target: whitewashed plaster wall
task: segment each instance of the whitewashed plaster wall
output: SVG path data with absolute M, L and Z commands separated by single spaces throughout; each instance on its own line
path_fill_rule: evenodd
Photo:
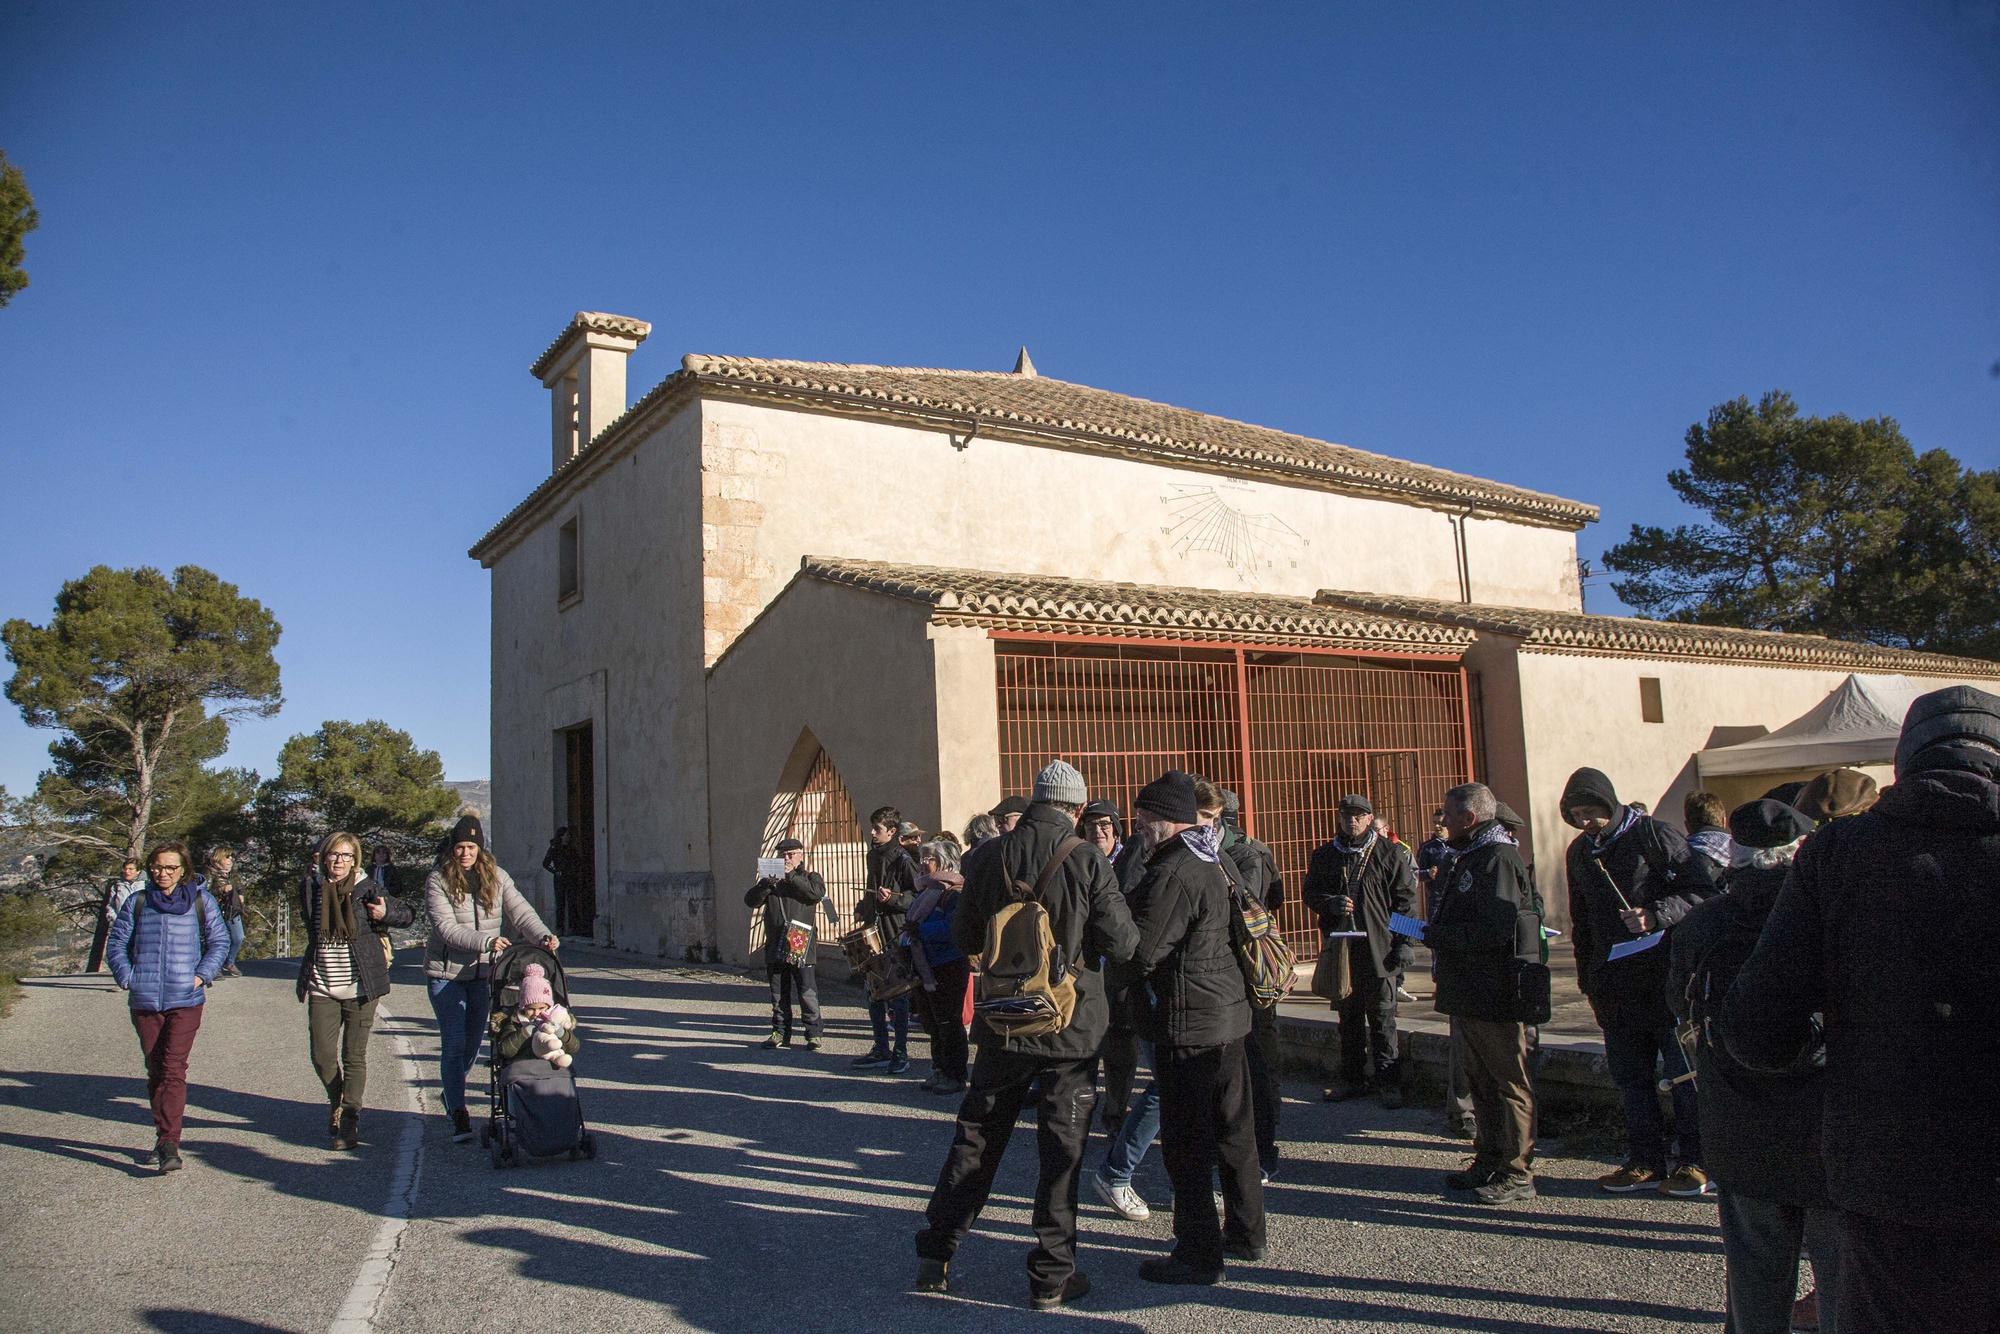
M 893 804 L 926 829 L 939 828 L 940 792 L 936 657 L 932 635 L 952 640 L 979 633 L 932 628 L 922 606 L 842 586 L 802 579 L 750 626 L 709 676 L 707 696 L 712 755 L 710 793 L 718 940 L 725 957 L 747 963 L 751 953 L 749 910 L 742 900 L 765 842 L 775 794 L 801 780 L 815 744 L 825 749 L 846 785 L 860 820 L 879 805 Z M 985 696 L 994 696 L 989 648 Z M 991 752 L 997 733 L 984 742 Z
M 1536 876 L 1551 923 L 1567 924 L 1567 896 L 1564 853 L 1575 832 L 1561 818 L 1560 797 L 1569 775 L 1580 766 L 1605 771 L 1622 799 L 1643 801 L 1657 815 L 1679 828 L 1684 798 L 1697 787 L 1695 754 L 1705 748 L 1751 739 L 1790 722 L 1817 705 L 1850 675 L 1848 670 L 1791 668 L 1757 664 L 1656 660 L 1520 651 L 1516 656 L 1528 806 L 1516 806 L 1531 823 Z M 1647 723 L 1641 720 L 1640 678 L 1660 679 L 1663 722 Z M 1516 797 L 1501 789 L 1502 798 L 1516 804 Z M 1940 678 L 1937 688 L 1959 682 Z M 1992 690 L 1993 683 L 1968 682 Z
M 1437 510 L 1262 481 L 1245 481 L 1152 463 L 977 437 L 961 451 L 946 433 L 736 401 L 703 401 L 707 651 L 711 660 L 784 585 L 806 554 L 1013 572 L 1311 596 L 1325 587 L 1458 599 L 1452 524 Z M 1466 525 L 1473 600 L 1493 604 L 1578 610 L 1575 534 L 1567 530 L 1475 518 Z
M 496 855 L 544 909 L 553 895 L 539 859 L 555 827 L 564 821 L 558 729 L 585 721 L 595 724 L 599 938 L 615 946 L 676 957 L 713 941 L 712 886 L 708 877 L 706 717 L 703 696 L 699 487 L 699 413 L 683 410 L 641 445 L 596 468 L 492 567 L 492 733 Z M 572 516 L 579 520 L 582 552 L 581 597 L 565 608 L 557 605 L 558 530 Z

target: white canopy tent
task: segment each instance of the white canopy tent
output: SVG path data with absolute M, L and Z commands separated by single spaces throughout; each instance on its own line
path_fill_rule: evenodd
M 1698 752 L 1698 769 L 1704 780 L 1716 776 L 1890 765 L 1903 720 L 1912 701 L 1941 683 L 1915 680 L 1901 675 L 1865 675 L 1853 674 L 1807 714 L 1760 738 Z

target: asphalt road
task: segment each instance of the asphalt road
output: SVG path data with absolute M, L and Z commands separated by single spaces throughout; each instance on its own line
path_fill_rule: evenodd
M 1288 1086 L 1284 1168 L 1269 1189 L 1271 1256 L 1210 1290 L 1161 1290 L 1136 1278 L 1138 1261 L 1168 1248 L 1170 1195 L 1155 1152 L 1136 1183 L 1157 1210 L 1147 1224 L 1125 1224 L 1085 1197 L 1080 1257 L 1096 1288 L 1080 1309 L 1044 1317 L 1024 1309 L 1034 1155 L 1031 1124 L 1017 1134 L 984 1220 L 953 1264 L 951 1297 L 909 1295 L 913 1232 L 949 1141 L 953 1104 L 918 1091 L 925 1061 L 897 1080 L 850 1069 L 867 1029 L 854 993 L 831 987 L 830 1046 L 819 1054 L 756 1050 L 767 1026 L 763 983 L 722 971 L 639 967 L 603 957 L 574 960 L 569 984 L 585 1037 L 577 1068 L 599 1156 L 495 1171 L 477 1146 L 452 1145 L 436 1109 L 435 1032 L 415 969 L 402 965 L 373 1049 L 364 1148 L 340 1155 L 325 1148 L 324 1101 L 306 1058 L 303 1011 L 291 997 L 290 966 L 273 962 L 217 988 L 194 1053 L 184 1172 L 160 1179 L 140 1164 L 152 1141 L 136 1047 L 120 995 L 102 978 L 34 982 L 0 1031 L 0 1178 L 9 1183 L 0 1320 L 10 1330 L 506 1331 L 528 1323 L 582 1333 L 653 1329 L 869 1331 L 936 1323 L 967 1330 L 1015 1329 L 1054 1318 L 1122 1330 L 1598 1330 L 1669 1331 L 1721 1325 L 1722 1265 L 1712 1203 L 1602 1196 L 1590 1183 L 1604 1162 L 1545 1157 L 1536 1202 L 1495 1211 L 1445 1197 L 1438 1180 L 1462 1154 L 1423 1110 L 1385 1112 L 1372 1103 L 1322 1104 L 1304 1083 Z M 386 1286 L 354 1286 L 376 1245 Z M 414 1189 L 397 1176 L 405 1147 L 417 1153 Z M 408 1226 L 383 1225 L 407 1204 Z

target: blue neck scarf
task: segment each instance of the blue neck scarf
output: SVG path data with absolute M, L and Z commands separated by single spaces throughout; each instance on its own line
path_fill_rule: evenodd
M 146 899 L 149 907 L 155 911 L 171 915 L 184 915 L 193 907 L 195 900 L 195 889 L 186 879 L 182 880 L 171 894 L 162 891 L 149 875 L 146 884 Z

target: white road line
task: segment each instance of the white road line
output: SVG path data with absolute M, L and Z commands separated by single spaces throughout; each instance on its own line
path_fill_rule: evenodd
M 399 1032 L 393 1038 L 402 1058 L 396 1065 L 410 1112 L 398 1144 L 396 1169 L 382 1213 L 382 1221 L 342 1304 L 328 1328 L 328 1334 L 373 1334 L 376 1319 L 390 1283 L 421 1172 L 425 1114 L 417 1080 L 411 1073 L 419 1057 L 406 1036 Z M 378 1007 L 377 1022 L 393 1017 L 385 1007 Z

